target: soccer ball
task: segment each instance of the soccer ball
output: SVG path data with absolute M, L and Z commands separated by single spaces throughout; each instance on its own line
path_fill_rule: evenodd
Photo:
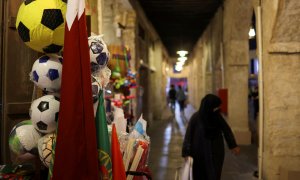
M 21 122 L 14 126 L 9 136 L 9 144 L 10 150 L 16 154 L 16 155 L 20 155 L 24 154 L 28 152 L 34 155 L 37 155 L 37 145 L 38 141 L 41 136 L 35 129 L 32 125 L 32 123 L 30 120 L 26 120 Z
M 50 55 L 45 55 L 41 57 L 34 62 L 30 76 L 31 79 L 37 86 L 45 91 L 53 92 L 57 92 L 60 90 L 61 84 L 62 66 L 62 62 L 63 58 L 62 57 L 55 54 L 48 54 Z
M 92 89 L 93 103 L 96 103 L 98 100 L 99 93 L 101 88 L 101 86 L 97 80 L 95 79 L 97 78 L 92 77 Z
M 32 102 L 30 110 L 30 114 L 33 126 L 40 132 L 45 134 L 54 132 L 56 129 L 56 124 L 58 120 L 59 110 L 60 103 L 58 98 L 52 95 L 46 95 L 39 98 L 37 99 Z
M 43 137 L 39 139 L 38 144 L 38 151 L 40 159 L 44 165 L 48 168 L 52 159 L 53 143 L 54 145 L 56 138 L 56 134 L 54 133 L 50 133 L 52 134 L 48 134 Z
M 16 22 L 16 27 L 19 35 L 26 45 L 35 50 L 39 52 L 50 53 L 56 53 L 61 51 L 63 47 L 64 41 L 65 18 L 66 10 L 66 4 L 67 0 L 24 0 L 19 9 Z
M 106 66 L 108 62 L 109 58 L 109 52 L 107 46 L 104 41 L 103 42 L 102 36 L 91 36 L 88 38 L 89 50 L 90 56 L 91 68 L 92 72 L 94 72 Z

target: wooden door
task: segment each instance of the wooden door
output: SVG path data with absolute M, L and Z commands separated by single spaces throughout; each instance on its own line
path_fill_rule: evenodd
M 3 13 L 1 13 L 2 19 L 1 17 L 3 31 L 1 31 L 1 52 L 1 99 L 2 105 L 1 110 L 2 114 L 1 119 L 1 128 L 0 132 L 1 144 L 1 155 L 0 164 L 10 162 L 10 154 L 8 144 L 8 140 L 9 134 L 13 126 L 20 121 L 29 119 L 29 110 L 31 103 L 33 91 L 33 83 L 29 79 L 29 74 L 34 61 L 38 58 L 38 53 L 30 49 L 23 43 L 16 30 L 15 23 L 17 14 L 19 7 L 23 0 L 1 0 L 1 9 Z

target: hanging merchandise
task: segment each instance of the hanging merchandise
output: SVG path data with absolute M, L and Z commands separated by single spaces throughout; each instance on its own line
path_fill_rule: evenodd
M 116 79 L 121 77 L 125 77 L 127 72 L 128 66 L 129 68 L 128 61 L 131 59 L 130 50 L 124 46 L 114 45 L 110 45 L 108 46 L 110 53 L 111 51 L 111 60 L 108 64 L 108 66 L 111 70 L 112 68 L 112 79 Z M 124 52 L 125 50 L 125 54 Z
M 51 54 L 47 55 L 44 55 L 39 58 L 34 62 L 31 73 L 30 74 L 30 78 L 35 84 L 36 85 L 44 91 L 53 92 L 58 92 L 60 89 L 61 83 L 62 63 L 63 59 L 62 57 L 55 54 Z
M 91 77 L 92 81 L 92 89 L 93 103 L 96 103 L 98 100 L 98 96 L 101 89 L 101 83 L 97 77 L 93 76 Z
M 109 59 L 109 52 L 107 46 L 102 38 L 103 36 L 104 35 L 101 35 L 97 36 L 91 36 L 88 38 L 89 50 L 91 66 L 92 73 L 102 68 L 106 67 L 107 64 Z
M 33 91 L 33 100 L 29 112 L 31 119 L 17 124 L 12 130 L 9 137 L 9 144 L 10 150 L 16 155 L 11 159 L 18 159 L 20 158 L 26 162 L 35 156 L 26 156 L 26 158 L 21 158 L 28 153 L 37 156 L 40 154 L 41 161 L 48 167 L 50 151 L 49 139 L 56 136 L 53 134 L 47 134 L 55 132 L 58 118 L 60 103 L 59 99 L 60 95 L 62 68 L 62 64 L 63 58 L 59 55 L 53 53 L 58 53 L 63 50 L 65 24 L 66 4 L 66 0 L 24 0 L 19 9 L 16 22 L 17 31 L 20 37 L 27 46 L 39 52 L 46 53 L 37 59 L 33 64 L 31 72 L 29 73 L 30 79 L 35 85 Z M 41 89 L 42 93 L 35 93 L 38 86 Z M 41 143 L 40 153 L 38 153 L 38 142 Z
M 133 118 L 133 114 L 131 109 L 131 99 L 135 98 L 135 95 L 130 94 L 130 89 L 136 87 L 136 80 L 135 74 L 131 71 L 130 66 L 130 58 L 131 60 L 130 50 L 125 46 L 110 45 L 109 48 L 111 51 L 111 55 L 112 59 L 107 66 L 111 67 L 112 71 L 112 82 L 114 89 L 114 96 L 112 100 L 114 104 L 114 106 L 118 107 L 123 108 L 125 115 L 126 119 L 128 117 L 130 122 Z
M 36 51 L 40 52 L 49 53 L 56 53 L 60 52 L 63 48 L 64 40 L 65 21 L 66 7 L 66 0 L 25 0 L 21 5 L 18 12 L 16 23 L 16 27 L 19 35 L 25 44 Z
M 46 95 L 39 98 L 37 99 L 32 102 L 30 110 L 30 114 L 33 126 L 40 132 L 43 133 L 51 133 L 55 131 L 56 129 L 56 124 L 58 120 L 58 116 L 60 103 L 58 99 L 55 96 L 51 95 Z

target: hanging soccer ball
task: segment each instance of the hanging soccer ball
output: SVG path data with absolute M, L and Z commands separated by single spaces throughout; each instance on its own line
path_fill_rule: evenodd
M 102 36 L 90 36 L 88 39 L 89 49 L 90 55 L 90 59 L 92 72 L 97 71 L 97 70 L 106 66 L 108 62 L 109 58 L 109 52 L 105 43 L 102 38 Z
M 19 9 L 16 22 L 16 27 L 19 35 L 26 45 L 35 50 L 39 52 L 50 53 L 56 53 L 62 50 L 64 42 L 64 32 L 65 24 L 66 4 L 67 0 L 24 0 Z
M 59 99 L 52 95 L 47 95 L 46 96 L 42 96 L 42 97 L 37 99 L 32 102 L 30 110 L 30 114 L 33 126 L 40 132 L 43 133 L 50 133 L 54 132 L 56 128 L 56 124 L 58 120 L 59 108 L 60 104 Z
M 50 133 L 52 134 L 48 134 L 43 137 L 39 139 L 38 144 L 38 151 L 40 159 L 44 165 L 48 168 L 52 159 L 53 144 L 56 139 L 56 134 L 54 133 Z
M 62 65 L 62 57 L 55 54 L 49 54 L 41 57 L 34 62 L 31 73 L 30 74 L 31 79 L 37 86 L 45 91 L 54 92 L 58 92 L 60 89 L 61 85 Z
M 38 141 L 41 136 L 35 129 L 32 125 L 32 123 L 30 120 L 26 120 L 21 122 L 14 126 L 9 136 L 9 144 L 10 150 L 16 154 L 17 155 L 21 155 L 26 153 L 30 153 L 34 155 L 37 155 L 37 145 Z
M 98 100 L 98 98 L 101 87 L 98 81 L 93 77 L 92 78 L 92 89 L 93 103 L 96 103 Z

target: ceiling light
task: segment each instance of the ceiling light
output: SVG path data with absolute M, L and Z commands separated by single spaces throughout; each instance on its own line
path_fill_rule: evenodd
M 188 51 L 182 50 L 178 51 L 177 50 L 177 55 L 178 53 L 180 57 L 183 57 L 188 54 Z
M 254 29 L 255 28 L 251 27 L 248 34 L 250 39 L 254 37 L 255 37 L 256 34 Z
M 183 66 L 184 65 L 184 61 L 180 61 L 175 63 L 177 64 L 175 65 Z
M 187 57 L 179 57 L 178 59 L 179 61 L 183 61 L 183 62 L 187 60 Z
M 176 71 L 180 71 L 184 68 L 181 66 L 177 66 L 176 64 L 175 69 Z

